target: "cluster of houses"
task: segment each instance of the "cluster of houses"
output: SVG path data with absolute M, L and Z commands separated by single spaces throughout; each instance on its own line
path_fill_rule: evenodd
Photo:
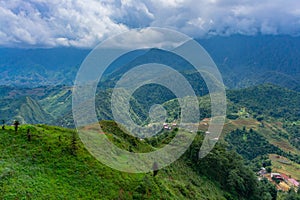
M 293 187 L 298 188 L 300 184 L 299 183 L 298 181 L 282 173 L 283 174 L 277 173 L 271 173 L 271 178 L 277 180 L 286 182 L 288 185 Z
M 163 123 L 163 128 L 166 130 L 173 130 L 171 129 L 177 127 L 177 123 L 167 124 L 169 123 Z
M 286 183 L 289 187 L 292 187 L 296 189 L 296 190 L 300 187 L 300 183 L 298 181 L 283 173 L 270 173 L 269 175 L 264 167 L 262 167 L 258 174 L 259 175 L 262 177 L 268 178 L 270 181 L 273 180 Z

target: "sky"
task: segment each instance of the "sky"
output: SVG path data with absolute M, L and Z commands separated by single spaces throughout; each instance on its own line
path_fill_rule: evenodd
M 300 0 L 149 0 L 145 1 L 139 0 L 30 0 L 0 0 L 0 47 L 78 47 L 91 48 L 110 36 L 136 28 L 157 27 L 170 28 L 188 35 L 194 38 L 200 38 L 217 35 L 224 35 L 241 34 L 245 35 L 268 34 L 279 35 L 277 34 L 299 35 L 300 31 Z

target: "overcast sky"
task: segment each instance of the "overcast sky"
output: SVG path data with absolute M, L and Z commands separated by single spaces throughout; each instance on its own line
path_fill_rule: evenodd
M 150 26 L 171 28 L 184 33 L 192 37 L 198 38 L 210 35 L 223 35 L 238 34 L 253 35 L 258 33 L 267 34 L 282 34 L 299 35 L 300 31 L 300 0 L 150 0 L 146 1 L 136 0 L 105 0 L 101 1 L 93 0 L 0 0 L 0 46 L 19 47 L 49 47 L 60 46 L 93 47 L 104 39 L 112 35 L 134 28 L 141 28 Z

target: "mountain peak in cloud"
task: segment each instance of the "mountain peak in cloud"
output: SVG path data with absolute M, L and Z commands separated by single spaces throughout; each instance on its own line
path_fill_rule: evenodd
M 298 35 L 300 31 L 300 2 L 297 0 L 291 0 L 287 2 L 282 0 L 268 0 L 264 1 L 254 0 L 229 0 L 225 1 L 217 0 L 151 0 L 147 1 L 129 0 L 107 0 L 101 1 L 93 0 L 81 1 L 77 0 L 71 1 L 64 0 L 60 1 L 56 0 L 33 0 L 29 1 L 15 0 L 13 1 L 5 0 L 0 2 L 0 46 L 13 47 L 47 47 L 62 46 L 85 47 L 91 48 L 106 38 L 133 28 L 145 28 L 151 26 L 170 28 L 179 31 L 196 38 L 211 35 L 220 35 L 243 34 L 247 35 L 264 34 L 281 34 Z

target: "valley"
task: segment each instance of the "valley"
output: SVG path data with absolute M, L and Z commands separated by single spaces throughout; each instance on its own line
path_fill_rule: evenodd
M 245 165 L 249 166 L 253 174 L 258 172 L 267 160 L 271 160 L 271 165 L 267 166 L 274 172 L 285 174 L 299 181 L 300 148 L 289 141 L 293 138 L 297 140 L 297 135 L 290 131 L 290 126 L 297 126 L 299 119 L 296 111 L 299 94 L 293 91 L 267 84 L 245 89 L 227 91 L 228 101 L 227 117 L 219 143 L 228 143 L 230 147 L 225 147 L 238 152 L 245 160 Z M 72 137 L 73 129 L 60 128 L 62 126 L 73 128 L 72 119 L 71 102 L 72 88 L 65 86 L 58 86 L 54 87 L 44 87 L 31 89 L 21 88 L 8 89 L 2 88 L 6 96 L 1 100 L 0 109 L 4 116 L 12 116 L 5 122 L 11 122 L 16 119 L 21 121 L 20 133 L 15 134 L 8 125 L 7 130 L 1 133 L 4 140 L 3 145 L 13 147 L 12 139 L 21 142 L 16 144 L 16 148 L 25 148 L 23 153 L 19 155 L 19 159 L 26 159 L 22 155 L 27 152 L 25 144 L 33 147 L 30 155 L 26 153 L 29 160 L 30 156 L 41 155 L 40 159 L 47 159 L 39 162 L 49 162 L 56 167 L 55 155 L 66 154 L 67 158 L 72 155 L 72 144 Z M 195 150 L 190 149 L 180 160 L 175 162 L 170 168 L 163 169 L 160 173 L 161 178 L 159 182 L 147 174 L 143 176 L 129 175 L 129 180 L 138 182 L 136 187 L 145 180 L 153 186 L 145 186 L 144 190 L 138 192 L 143 198 L 171 194 L 181 199 L 180 195 L 198 195 L 201 199 L 206 195 L 215 196 L 208 193 L 198 193 L 198 184 L 209 178 L 212 182 L 208 184 L 209 190 L 217 193 L 215 199 L 226 199 L 228 194 L 223 192 L 223 186 L 218 186 L 220 180 L 210 179 L 212 172 L 201 172 L 202 176 L 192 175 L 197 172 L 186 159 L 195 159 L 187 155 Z M 166 130 L 153 139 L 147 140 L 145 144 L 133 138 L 127 141 L 125 135 L 109 121 L 102 121 L 101 123 L 110 140 L 121 148 L 136 152 L 147 152 L 154 148 L 160 148 L 169 143 L 176 131 L 175 129 Z M 206 133 L 210 120 L 210 99 L 205 95 L 199 98 L 201 112 L 201 120 L 198 125 L 200 137 Z M 15 161 L 9 161 L 15 154 L 2 158 L 3 164 L 1 172 L 3 177 L 14 177 L 21 182 L 26 180 L 15 177 L 15 173 L 30 173 L 32 166 L 24 169 L 17 165 L 11 166 Z M 111 120 L 111 112 L 108 108 L 110 90 L 105 91 L 99 90 L 99 98 L 95 101 L 102 106 L 97 108 L 99 120 Z M 179 121 L 180 112 L 177 108 L 176 99 L 161 99 L 160 101 L 168 100 L 163 104 L 169 113 L 168 122 Z M 135 106 L 144 105 L 140 107 L 134 115 L 138 118 L 147 114 L 144 106 L 153 103 L 142 99 L 135 101 Z M 127 184 L 121 185 L 114 196 L 126 195 L 130 199 L 135 193 L 134 188 L 121 189 Z M 194 184 L 190 185 L 189 192 L 179 188 L 185 188 L 192 179 L 187 179 L 185 184 L 181 176 L 198 177 Z M 77 156 L 89 156 L 77 137 L 78 152 Z M 41 177 L 31 177 L 33 183 L 49 176 L 59 176 L 42 171 Z M 26 129 L 30 129 L 32 133 L 34 142 L 26 143 Z M 8 186 L 7 192 L 18 191 L 14 185 Z M 145 90 L 141 90 L 134 95 L 141 98 Z M 245 135 L 240 138 L 231 134 L 237 134 L 239 130 Z M 10 154 L 9 149 L 2 149 L 2 155 Z M 103 166 L 95 160 L 88 158 L 94 165 Z M 34 197 L 39 197 L 38 193 L 34 191 L 28 193 Z M 288 107 L 280 102 L 282 98 L 288 101 Z M 58 125 L 57 127 L 42 125 L 45 121 L 49 124 Z M 64 184 L 62 186 L 67 194 L 69 185 Z M 277 107 L 270 113 L 268 107 L 271 105 Z M 251 145 L 251 133 L 255 136 L 252 141 L 257 144 Z M 6 184 L 6 180 L 12 180 L 8 178 L 4 178 L 1 185 Z M 159 185 L 164 191 L 153 189 Z M 44 165 L 35 170 L 46 170 Z M 193 170 L 188 175 L 184 175 L 189 169 Z M 25 182 L 24 191 L 30 186 Z M 10 111 L 5 113 L 6 107 L 10 107 Z M 169 174 L 169 170 L 180 175 Z M 287 159 L 288 164 L 279 161 Z M 277 190 L 282 190 L 281 186 L 277 185 Z M 74 195 L 85 194 L 83 189 L 83 193 L 79 192 Z M 18 96 L 18 102 L 12 99 Z M 90 185 L 94 180 L 87 180 Z M 279 192 L 278 197 L 285 195 Z M 105 195 L 98 191 L 97 195 Z M 281 160 L 278 160 L 275 154 L 279 156 Z M 33 161 L 27 161 L 31 166 Z M 119 176 L 116 172 L 109 172 Z M 287 114 L 282 113 L 283 108 Z M 244 95 L 239 97 L 239 92 Z M 16 108 L 12 113 L 11 108 Z M 261 100 L 257 100 L 257 94 Z M 52 187 L 50 184 L 44 187 Z M 14 101 L 12 105 L 9 100 Z M 256 152 L 255 148 L 261 150 Z M 60 145 L 60 140 L 64 141 Z M 202 143 L 198 141 L 196 145 Z M 243 153 L 243 148 L 247 153 Z M 110 180 L 104 177 L 106 181 Z M 272 180 L 270 183 L 275 184 Z
M 235 36 L 199 40 L 211 55 L 219 67 L 222 73 L 226 87 L 227 105 L 226 119 L 221 136 L 213 139 L 218 141 L 215 147 L 205 158 L 199 160 L 198 153 L 204 138 L 208 133 L 208 128 L 211 118 L 211 102 L 208 89 L 202 77 L 183 59 L 158 49 L 151 49 L 133 52 L 127 57 L 122 58 L 111 64 L 98 84 L 95 99 L 95 103 L 97 118 L 106 137 L 119 148 L 134 153 L 146 153 L 162 148 L 171 142 L 175 135 L 185 131 L 179 127 L 181 116 L 179 101 L 169 89 L 157 84 L 148 84 L 136 90 L 130 100 L 130 116 L 135 123 L 145 127 L 158 126 L 150 123 L 149 111 L 152 105 L 159 104 L 165 109 L 167 117 L 158 134 L 151 138 L 139 139 L 123 132 L 113 120 L 111 105 L 111 96 L 115 85 L 122 75 L 132 68 L 148 62 L 165 63 L 172 66 L 182 74 L 190 83 L 197 96 L 200 111 L 199 122 L 190 124 L 199 129 L 192 144 L 179 159 L 166 168 L 160 169 L 157 173 L 134 174 L 117 171 L 108 167 L 97 160 L 89 153 L 80 140 L 74 124 L 72 109 L 73 82 L 77 71 L 83 58 L 89 53 L 89 49 L 38 49 L 30 50 L 0 49 L 3 55 L 0 59 L 0 67 L 2 71 L 0 85 L 0 119 L 3 123 L 5 130 L 0 130 L 0 179 L 1 199 L 93 199 L 254 199 L 274 199 L 285 200 L 299 197 L 298 186 L 300 170 L 300 123 L 299 62 L 298 37 L 256 36 Z M 83 127 L 87 131 L 95 131 L 96 123 Z M 20 124 L 19 130 L 15 133 L 13 125 L 16 119 Z M 278 174 L 286 178 L 275 180 L 271 175 Z M 289 48 L 293 55 L 287 55 L 283 48 Z M 222 51 L 216 48 L 217 44 L 223 46 Z M 236 50 L 231 52 L 233 44 Z

